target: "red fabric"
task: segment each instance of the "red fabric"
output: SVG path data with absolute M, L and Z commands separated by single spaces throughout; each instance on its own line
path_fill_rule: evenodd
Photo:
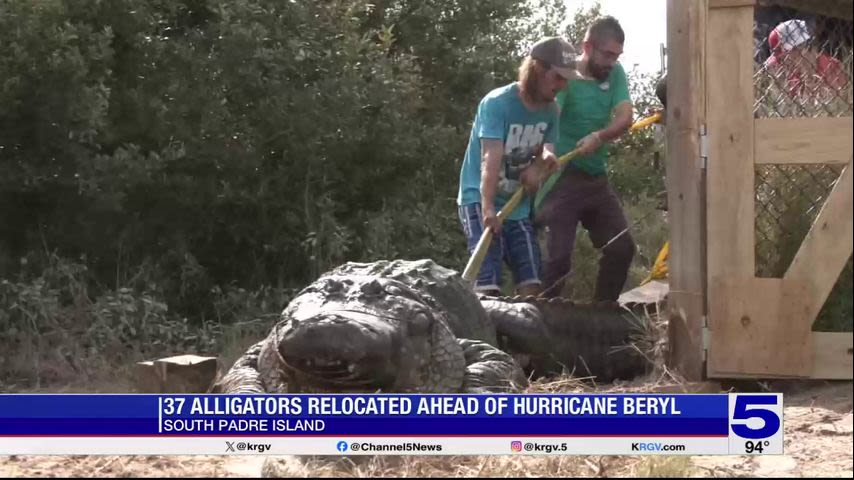
M 779 54 L 780 46 L 780 39 L 778 30 L 774 28 L 771 32 L 768 39 L 770 48 L 774 55 Z
M 773 54 L 766 62 L 766 67 L 773 70 L 789 70 L 786 77 L 788 94 L 793 97 L 811 93 L 811 91 L 805 91 L 807 85 L 814 82 L 804 82 L 804 76 L 810 77 L 817 76 L 821 81 L 823 87 L 834 89 L 841 89 L 849 82 L 840 61 L 823 53 L 818 55 L 814 70 L 805 72 L 797 67 L 789 68 L 788 55 L 798 55 L 797 51 L 791 54 Z
M 817 73 L 829 87 L 838 89 L 843 87 L 849 82 L 844 71 L 842 63 L 838 59 L 822 53 L 818 58 L 817 67 Z

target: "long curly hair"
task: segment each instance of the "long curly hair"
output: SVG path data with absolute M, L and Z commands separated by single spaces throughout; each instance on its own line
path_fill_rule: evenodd
M 520 92 L 523 98 L 530 103 L 534 103 L 538 102 L 537 95 L 540 81 L 550 67 L 546 62 L 527 56 L 519 68 L 518 82 L 520 87 Z

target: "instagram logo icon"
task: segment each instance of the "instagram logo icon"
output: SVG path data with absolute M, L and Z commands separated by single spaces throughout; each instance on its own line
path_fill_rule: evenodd
M 511 451 L 514 452 L 521 452 L 522 450 L 522 442 L 520 441 L 511 441 Z

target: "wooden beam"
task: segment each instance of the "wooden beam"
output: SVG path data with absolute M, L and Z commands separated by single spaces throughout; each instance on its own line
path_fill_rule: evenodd
M 813 332 L 813 367 L 810 377 L 817 379 L 852 379 L 854 371 L 854 361 L 852 361 L 852 349 L 854 349 L 854 332 Z
M 704 376 L 704 349 L 702 341 L 703 318 L 705 314 L 705 218 L 704 175 L 700 161 L 699 133 L 705 117 L 705 79 L 706 1 L 667 0 L 667 82 L 668 108 L 666 121 L 668 214 L 671 219 L 669 232 L 670 252 L 668 261 L 670 292 L 668 299 L 668 334 L 670 346 L 667 361 L 668 366 L 690 381 L 700 381 Z
M 854 372 L 854 361 L 852 361 L 852 349 L 854 349 L 854 334 L 850 332 L 811 332 L 812 354 L 812 368 L 808 378 L 816 379 L 837 380 L 851 380 Z M 733 372 L 720 375 L 710 375 L 710 377 L 725 378 L 756 378 L 755 374 Z M 764 378 L 807 378 L 790 375 L 783 375 L 765 374 Z
M 852 213 L 852 165 L 850 161 L 835 185 L 800 247 L 784 277 L 785 279 L 805 282 L 810 291 L 808 311 L 809 316 L 803 320 L 811 325 L 816 318 L 852 252 L 852 229 L 854 225 Z M 851 139 L 851 131 L 846 135 Z
M 709 9 L 723 8 L 740 7 L 744 7 L 748 6 L 752 7 L 756 5 L 756 0 L 709 0 Z
M 754 214 L 753 21 L 753 7 L 740 6 L 708 10 L 706 65 L 706 111 L 708 143 L 708 160 L 706 188 L 707 226 L 706 247 L 707 251 L 708 313 L 708 327 L 711 333 L 707 364 L 708 373 L 749 371 L 770 373 L 776 369 L 766 355 L 761 362 L 749 362 L 752 340 L 758 341 L 765 333 L 756 325 L 765 325 L 765 319 L 761 313 L 765 305 L 756 303 L 759 299 L 746 298 L 741 288 L 748 286 L 755 276 Z M 765 302 L 777 301 L 782 297 L 779 285 L 763 298 Z M 746 336 L 741 322 L 744 315 L 751 319 L 750 336 Z
M 852 117 L 795 118 L 763 118 L 755 120 L 755 147 L 754 160 L 756 164 L 848 164 L 852 158 L 852 127 Z
M 812 369 L 812 344 L 810 324 L 803 322 L 809 290 L 803 283 L 778 279 L 749 277 L 719 278 L 711 285 L 723 300 L 715 310 L 716 316 L 710 326 L 710 338 L 708 371 L 710 377 L 724 378 L 734 374 L 744 374 L 758 376 L 779 376 L 808 377 Z
M 707 174 L 707 225 L 708 273 L 710 281 L 717 276 L 751 277 L 755 274 L 754 217 L 754 173 L 753 62 L 753 20 L 752 9 L 748 7 L 709 10 L 707 43 L 714 46 L 707 49 L 706 74 L 707 95 L 706 108 L 709 151 Z M 715 303 L 710 297 L 710 304 Z

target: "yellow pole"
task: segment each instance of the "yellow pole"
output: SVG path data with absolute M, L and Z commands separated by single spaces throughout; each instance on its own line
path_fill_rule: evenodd
M 661 111 L 659 111 L 634 123 L 630 128 L 630 133 L 635 131 L 646 127 L 661 120 L 663 115 Z

